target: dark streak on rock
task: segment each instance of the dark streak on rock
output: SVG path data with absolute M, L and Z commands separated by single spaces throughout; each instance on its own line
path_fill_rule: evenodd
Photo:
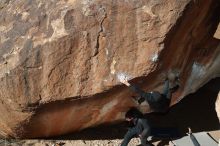
M 107 18 L 107 14 L 104 8 L 103 7 L 104 15 L 100 23 L 100 29 L 97 36 L 95 49 L 94 53 L 92 57 L 95 57 L 99 52 L 99 41 L 100 35 L 103 31 L 103 23 L 106 18 Z

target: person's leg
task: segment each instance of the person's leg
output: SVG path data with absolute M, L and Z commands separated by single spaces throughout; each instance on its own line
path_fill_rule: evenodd
M 152 144 L 146 139 L 150 136 L 151 132 L 151 127 L 147 120 L 146 119 L 139 121 L 141 122 L 143 127 L 144 127 L 144 131 L 143 129 L 142 134 L 143 137 L 139 138 L 141 139 L 141 145 L 144 146 L 152 146 Z
M 147 137 L 143 137 L 145 138 L 141 138 L 141 145 L 144 146 L 152 146 L 152 145 L 147 139 Z
M 138 100 L 139 105 L 140 104 L 145 101 L 149 103 L 153 103 L 157 102 L 158 95 L 160 96 L 159 92 L 158 94 L 156 92 L 154 96 L 154 93 L 148 92 L 146 92 L 142 98 L 142 96 L 134 97 L 133 97 L 137 102 Z
M 169 80 L 166 80 L 164 84 L 164 88 L 162 94 L 166 96 L 165 97 L 168 99 L 171 99 L 171 93 L 170 89 Z
M 150 108 L 154 111 L 160 112 L 159 111 L 161 110 L 160 106 L 161 108 L 161 99 L 165 98 L 163 97 L 162 97 L 161 93 L 160 93 L 156 91 L 154 92 L 146 93 L 144 98 L 145 100 L 148 104 Z
M 121 144 L 121 146 L 127 146 L 130 141 L 134 136 L 135 138 L 135 136 L 137 133 L 135 129 L 134 128 L 130 128 L 132 129 L 129 129 L 125 135 L 123 140 Z
M 160 97 L 161 96 L 159 92 L 146 92 L 143 97 L 139 97 L 138 100 L 139 103 L 141 103 L 145 101 L 147 101 L 149 103 L 153 103 L 157 102 Z

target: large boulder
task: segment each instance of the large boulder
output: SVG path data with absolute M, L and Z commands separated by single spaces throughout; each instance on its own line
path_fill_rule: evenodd
M 117 76 L 122 74 L 128 76 L 131 82 L 138 84 L 145 90 L 161 90 L 163 84 L 162 78 L 167 72 L 169 76 L 180 76 L 180 87 L 172 97 L 172 105 L 178 102 L 185 96 L 195 91 L 211 79 L 220 76 L 220 49 L 219 38 L 214 37 L 220 18 L 220 4 L 219 0 L 131 0 L 22 0 L 3 0 L 0 4 L 0 105 L 0 135 L 7 137 L 29 138 L 54 136 L 79 130 L 92 126 L 120 121 L 129 107 L 138 106 L 130 97 L 133 93 L 127 88 L 118 82 Z M 139 106 L 143 112 L 151 112 L 147 105 Z

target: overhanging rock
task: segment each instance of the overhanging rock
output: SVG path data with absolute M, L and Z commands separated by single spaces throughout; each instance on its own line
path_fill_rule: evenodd
M 129 0 L 112 1 L 106 0 L 38 0 L 34 1 L 28 0 L 9 0 L 0 3 L 0 76 L 0 135 L 26 138 L 54 136 L 80 130 L 84 128 L 100 124 L 117 122 L 123 118 L 123 114 L 130 106 L 137 106 L 131 99 L 131 92 L 117 81 L 117 74 L 127 74 L 132 82 L 138 83 L 145 90 L 160 90 L 163 84 L 161 76 L 167 72 L 179 75 L 181 85 L 179 90 L 173 95 L 172 104 L 176 103 L 188 94 L 194 92 L 211 79 L 220 75 L 220 50 L 219 39 L 213 37 L 219 23 L 220 11 L 220 0 L 177 0 L 141 0 L 137 1 Z M 145 106 L 141 109 L 146 112 L 151 111 Z

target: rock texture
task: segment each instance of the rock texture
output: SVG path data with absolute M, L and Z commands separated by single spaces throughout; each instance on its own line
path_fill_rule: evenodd
M 116 122 L 122 119 L 128 108 L 132 106 L 138 106 L 129 98 L 133 93 L 119 83 L 116 77 L 120 74 L 124 74 L 129 77 L 131 82 L 138 83 L 144 90 L 161 90 L 162 84 L 162 75 L 167 72 L 171 75 L 180 75 L 181 88 L 173 95 L 172 104 L 176 103 L 186 95 L 196 91 L 200 87 L 211 79 L 220 76 L 220 49 L 219 38 L 213 37 L 220 19 L 220 2 L 216 0 L 169 0 L 165 1 L 159 0 L 111 0 L 22 0 L 3 0 L 0 4 L 0 104 L 0 135 L 7 137 L 11 136 L 22 138 L 45 137 L 58 135 L 80 130 L 84 128 L 100 124 Z M 147 113 L 151 110 L 144 104 L 141 109 Z

